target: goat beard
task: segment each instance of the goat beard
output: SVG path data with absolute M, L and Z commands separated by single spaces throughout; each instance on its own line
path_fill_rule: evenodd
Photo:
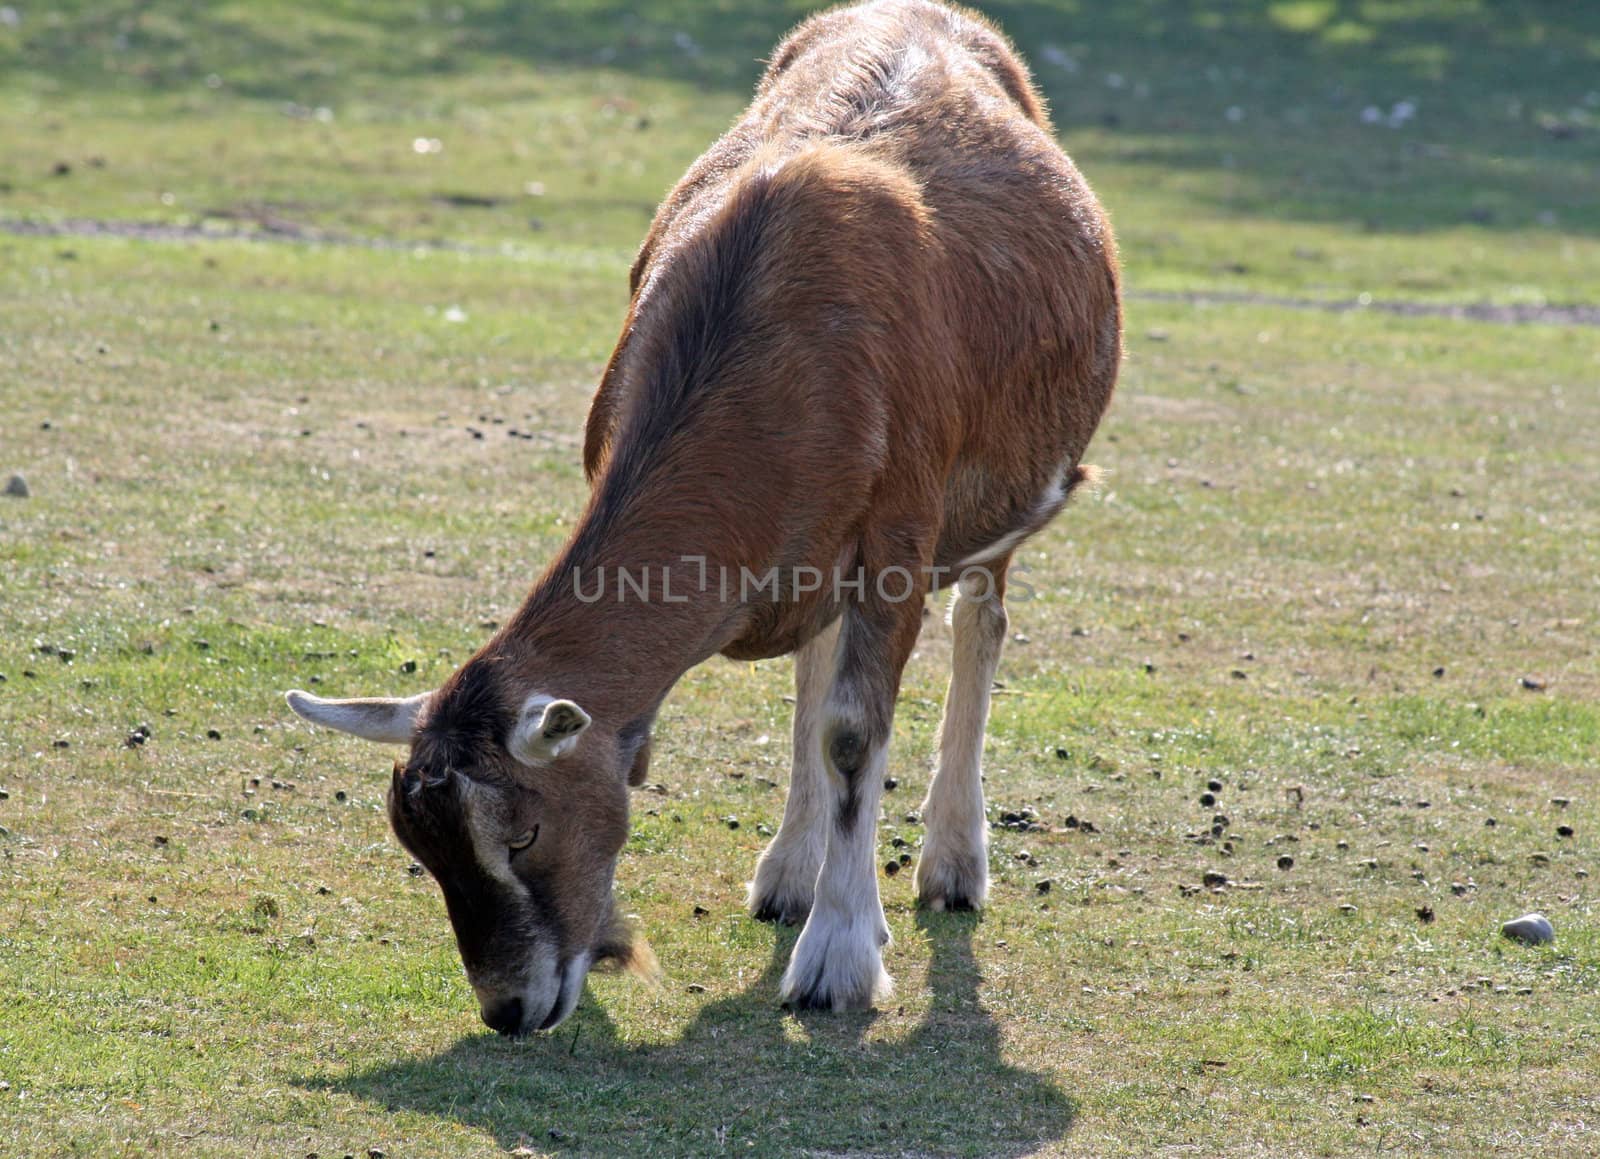
M 595 968 L 608 970 L 623 971 L 650 982 L 658 981 L 660 972 L 657 957 L 638 929 L 635 918 L 613 916 L 594 953 Z

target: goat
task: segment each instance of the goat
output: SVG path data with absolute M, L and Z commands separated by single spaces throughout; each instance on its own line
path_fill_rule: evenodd
M 1113 392 L 1122 347 L 1119 278 L 1111 229 L 1091 190 L 1060 148 L 1026 70 L 1002 35 L 977 15 L 924 0 L 882 0 L 812 16 L 779 44 L 749 109 L 690 169 L 661 205 L 630 273 L 631 305 L 588 416 L 583 459 L 592 494 L 576 529 L 513 617 L 436 691 L 404 699 L 328 700 L 290 691 L 289 705 L 308 720 L 376 741 L 410 744 L 409 759 L 395 763 L 387 810 L 398 838 L 438 880 L 485 1023 L 506 1035 L 553 1027 L 573 1010 L 590 966 L 606 958 L 641 967 L 650 951 L 614 913 L 613 875 L 628 828 L 628 786 L 644 782 L 657 709 L 684 672 L 717 653 L 741 660 L 796 654 L 792 776 L 781 826 L 757 864 L 747 903 L 754 918 L 804 924 L 781 984 L 781 1000 L 797 1008 L 864 1009 L 891 991 L 880 953 L 889 936 L 878 891 L 875 837 L 897 691 L 931 591 L 952 586 L 953 664 L 915 885 L 919 905 L 935 910 L 975 908 L 987 899 L 987 839 L 980 769 L 990 690 L 1007 630 L 1006 575 L 1014 550 L 1055 516 L 1091 470 L 1080 461 Z

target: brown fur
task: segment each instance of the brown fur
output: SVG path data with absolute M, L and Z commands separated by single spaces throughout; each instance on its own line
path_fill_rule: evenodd
M 412 768 L 458 767 L 483 786 L 499 840 L 543 817 L 538 888 L 556 909 L 564 946 L 623 955 L 610 900 L 610 873 L 625 836 L 625 780 L 643 779 L 653 713 L 680 675 L 712 654 L 757 658 L 792 652 L 841 614 L 828 589 L 794 600 L 723 601 L 715 587 L 682 603 L 575 599 L 574 572 L 671 567 L 681 594 L 685 554 L 703 556 L 709 569 L 886 569 L 919 569 L 950 566 L 1003 541 L 992 565 L 1002 571 L 1017 540 L 1046 523 L 1087 469 L 1079 461 L 1110 399 L 1121 353 L 1118 275 L 1111 231 L 1092 193 L 1059 147 L 1027 73 L 1001 35 L 976 15 L 917 0 L 888 0 L 824 13 L 799 26 L 777 49 L 750 109 L 690 170 L 661 206 L 631 272 L 631 307 L 590 412 L 583 458 L 593 495 L 573 537 L 510 621 L 439 694 L 413 745 Z M 510 759 L 496 741 L 531 691 L 573 698 L 595 721 L 572 755 L 533 769 Z M 843 655 L 869 658 L 838 678 L 893 695 L 920 616 L 899 611 L 849 621 Z M 835 746 L 879 744 L 886 721 L 879 697 L 857 728 L 835 729 Z M 396 805 L 396 827 L 416 841 L 417 825 Z

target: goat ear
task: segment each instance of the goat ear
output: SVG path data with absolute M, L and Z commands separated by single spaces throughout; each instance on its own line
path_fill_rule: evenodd
M 299 690 L 286 692 L 286 701 L 293 711 L 308 721 L 369 740 L 385 743 L 405 743 L 410 741 L 421 711 L 433 692 L 422 693 L 408 698 L 380 698 L 324 699 Z
M 530 765 L 554 759 L 571 750 L 591 723 L 591 717 L 573 701 L 537 694 L 528 699 L 506 742 L 507 751 L 521 763 Z

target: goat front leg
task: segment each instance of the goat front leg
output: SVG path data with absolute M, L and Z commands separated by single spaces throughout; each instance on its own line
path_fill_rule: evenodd
M 987 889 L 987 833 L 981 770 L 981 762 L 992 685 L 1007 632 L 1008 617 L 1003 604 L 1007 559 L 994 564 L 968 569 L 957 583 L 949 616 L 953 628 L 952 671 L 940 730 L 938 767 L 921 810 L 926 836 L 914 878 L 920 906 L 932 910 L 969 910 L 985 904 Z
M 836 621 L 799 649 L 795 661 L 796 700 L 794 713 L 792 769 L 781 827 L 758 861 L 748 897 L 749 912 L 758 920 L 791 924 L 804 920 L 812 908 L 817 878 L 825 854 L 831 797 L 822 744 L 823 716 L 836 669 L 840 621 Z
M 866 1009 L 892 992 L 892 984 L 882 965 L 881 948 L 890 940 L 877 885 L 876 829 L 900 674 L 920 627 L 921 589 L 913 596 L 897 603 L 880 601 L 851 604 L 844 614 L 833 682 L 824 703 L 820 740 L 829 806 L 825 822 L 826 846 L 810 915 L 796 944 L 781 986 L 781 998 L 790 1007 L 841 1010 Z

